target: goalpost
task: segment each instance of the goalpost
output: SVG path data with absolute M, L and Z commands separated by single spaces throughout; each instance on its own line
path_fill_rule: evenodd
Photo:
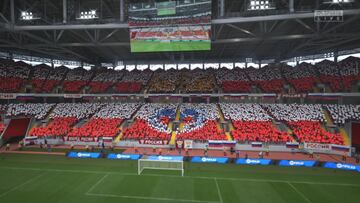
M 184 176 L 184 166 L 183 161 L 179 160 L 155 160 L 143 159 L 139 159 L 138 162 L 138 175 L 140 175 L 144 169 L 163 170 L 176 170 L 181 171 L 181 175 Z

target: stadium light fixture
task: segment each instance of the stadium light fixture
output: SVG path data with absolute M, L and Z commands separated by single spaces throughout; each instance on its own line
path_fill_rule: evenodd
M 35 18 L 32 12 L 24 11 L 22 11 L 20 17 L 21 20 L 33 20 L 38 19 L 40 18 Z
M 250 5 L 249 3 L 248 10 L 254 11 L 252 10 L 266 10 L 275 9 L 275 8 L 269 0 L 263 1 L 265 0 L 250 0 Z
M 343 4 L 352 3 L 355 1 L 353 0 L 324 0 L 324 2 L 322 3 L 327 4 Z
M 80 20 L 87 19 L 94 19 L 98 18 L 98 16 L 96 10 L 91 10 L 87 11 L 84 11 L 80 12 L 80 17 L 76 19 L 82 19 Z

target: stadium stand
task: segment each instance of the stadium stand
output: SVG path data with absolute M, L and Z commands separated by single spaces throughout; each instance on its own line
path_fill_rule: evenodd
M 156 140 L 165 140 L 169 141 L 171 136 L 171 129 L 168 129 L 169 122 L 175 118 L 175 114 L 177 105 L 173 104 L 144 104 L 138 111 L 135 116 L 135 120 L 130 127 L 126 128 L 123 134 L 122 139 L 137 140 L 143 139 Z
M 316 75 L 317 75 L 313 65 L 312 65 L 308 63 L 302 63 L 295 67 L 288 66 L 284 66 L 282 69 L 284 77 L 285 77 L 289 84 L 290 84 L 294 87 L 295 91 L 296 92 L 300 93 L 305 92 L 312 92 L 313 88 L 316 84 L 317 82 Z
M 178 130 L 177 135 L 177 140 L 183 140 L 187 139 L 199 141 L 214 140 L 227 140 L 224 131 L 217 126 L 217 121 L 220 117 L 219 113 L 215 104 L 182 104 L 180 107 L 180 118 L 183 123 L 183 128 Z
M 74 93 L 80 92 L 85 85 L 88 84 L 88 83 L 93 76 L 94 72 L 92 71 L 88 71 L 84 69 L 80 68 L 75 68 L 77 69 L 70 70 L 67 74 L 65 79 L 63 83 L 63 89 L 65 92 Z
M 216 78 L 218 83 L 222 88 L 225 93 L 234 93 L 251 92 L 252 84 L 250 80 L 248 78 L 244 70 L 241 69 L 237 67 L 235 69 L 231 70 L 224 68 L 219 69 L 215 74 L 216 74 Z
M 272 66 L 267 66 L 260 69 L 249 68 L 245 70 L 250 79 L 264 92 L 269 93 L 267 92 L 272 92 L 279 93 L 283 91 L 283 89 L 285 82 L 281 75 L 281 70 L 279 67 L 275 66 L 271 67 Z
M 1 79 L 0 87 L 0 91 L 3 92 L 20 92 L 22 87 L 28 78 L 30 73 L 30 66 L 27 64 L 23 62 L 16 62 L 9 60 L 3 60 L 3 58 L 0 62 L 0 81 Z
M 317 104 L 313 105 L 307 104 L 302 105 L 298 104 L 292 104 L 288 105 L 284 104 L 264 104 L 263 107 L 274 116 L 275 119 L 279 121 L 283 121 L 293 130 L 293 134 L 297 137 L 298 141 L 303 142 L 325 143 L 328 144 L 344 144 L 343 138 L 342 138 L 339 133 L 332 133 L 327 131 L 322 124 L 325 120 L 321 105 Z
M 44 118 L 55 104 L 44 104 L 40 103 L 34 104 L 31 103 L 27 104 L 21 103 L 19 104 L 9 104 L 7 108 L 7 116 L 11 117 L 22 116 L 29 116 L 39 120 Z
M 332 118 L 335 124 L 343 125 L 347 122 L 352 121 L 350 120 L 356 121 L 360 121 L 360 106 L 358 105 L 342 105 L 332 104 L 328 104 L 323 106 L 329 111 Z
M 231 133 L 234 139 L 241 142 L 250 141 L 257 141 L 271 143 L 283 143 L 288 142 L 292 140 L 290 136 L 285 132 L 280 131 L 273 125 L 271 116 L 258 104 L 220 104 L 222 110 L 226 119 L 231 120 L 235 129 L 231 131 Z
M 119 134 L 120 130 L 119 127 L 121 123 L 122 123 L 124 119 L 128 119 L 139 106 L 139 104 L 118 104 L 112 103 L 108 104 L 102 108 L 88 121 L 83 125 L 79 127 L 74 127 L 68 134 L 68 136 L 79 137 L 114 137 Z

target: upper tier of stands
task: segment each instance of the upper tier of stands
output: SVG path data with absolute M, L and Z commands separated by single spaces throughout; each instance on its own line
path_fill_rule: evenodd
M 232 69 L 221 68 L 216 70 L 214 69 L 176 70 L 174 69 L 166 71 L 162 70 L 152 71 L 148 69 L 144 71 L 134 70 L 130 72 L 126 70 L 117 71 L 109 69 L 88 71 L 80 68 L 70 70 L 64 67 L 51 68 L 45 65 L 40 65 L 32 67 L 24 63 L 7 60 L 0 60 L 0 78 L 2 81 L 0 85 L 0 92 L 25 92 L 25 86 L 27 92 L 47 93 L 57 91 L 55 92 L 76 93 L 138 93 L 147 91 L 151 93 L 173 93 L 177 92 L 188 93 L 212 93 L 216 92 L 237 93 L 263 92 L 266 93 L 298 93 L 315 92 L 319 91 L 319 87 L 324 87 L 327 92 L 341 92 L 358 91 L 356 84 L 360 81 L 359 58 L 350 57 L 338 63 L 325 60 L 315 65 L 306 63 L 302 63 L 295 67 L 291 67 L 283 64 L 274 65 L 269 65 L 259 69 L 252 68 L 242 69 L 236 67 Z M 32 90 L 28 88 L 32 86 Z

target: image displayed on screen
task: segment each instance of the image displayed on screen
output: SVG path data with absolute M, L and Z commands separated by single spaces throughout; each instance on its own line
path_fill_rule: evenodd
M 194 51 L 211 50 L 211 40 L 210 36 L 211 30 L 211 0 L 157 0 L 149 1 L 141 0 L 130 3 L 129 8 L 129 16 L 130 38 L 131 52 L 154 52 L 177 51 Z

